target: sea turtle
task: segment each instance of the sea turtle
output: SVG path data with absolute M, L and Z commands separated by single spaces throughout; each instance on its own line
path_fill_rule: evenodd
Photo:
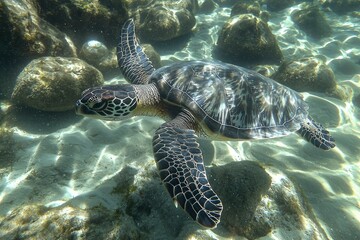
M 202 154 L 198 142 L 198 136 L 214 140 L 241 140 L 269 138 L 283 136 L 295 132 L 317 147 L 326 150 L 335 147 L 334 140 L 330 135 L 328 131 L 311 119 L 307 112 L 308 106 L 299 94 L 293 90 L 255 72 L 241 67 L 216 61 L 194 61 L 178 62 L 155 70 L 139 44 L 135 34 L 134 22 L 130 19 L 126 21 L 121 30 L 120 42 L 117 48 L 118 63 L 123 75 L 131 84 L 100 86 L 85 90 L 76 104 L 76 113 L 90 117 L 106 120 L 120 120 L 138 115 L 160 116 L 167 121 L 156 130 L 153 140 L 153 150 L 160 176 L 167 190 L 176 203 L 180 205 L 192 218 L 205 227 L 214 228 L 219 222 L 223 207 L 220 199 L 210 186 L 205 171 Z

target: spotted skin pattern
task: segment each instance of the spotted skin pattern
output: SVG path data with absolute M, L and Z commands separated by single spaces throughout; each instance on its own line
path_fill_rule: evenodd
M 162 180 L 171 197 L 195 220 L 204 227 L 213 228 L 219 224 L 223 207 L 220 199 L 211 187 L 207 179 L 203 161 L 203 156 L 197 141 L 197 133 L 214 140 L 239 140 L 269 138 L 287 135 L 295 131 L 313 145 L 325 150 L 335 147 L 334 140 L 326 129 L 311 119 L 307 112 L 308 106 L 298 93 L 276 82 L 253 71 L 233 65 L 220 62 L 199 61 L 179 62 L 155 70 L 140 46 L 135 35 L 135 23 L 130 19 L 123 26 L 117 51 L 119 66 L 125 78 L 134 85 L 121 85 L 97 87 L 84 91 L 82 98 L 76 103 L 76 112 L 86 116 L 108 120 L 118 120 L 131 116 L 133 112 L 143 113 L 151 111 L 157 111 L 171 120 L 163 124 L 155 133 L 153 140 L 153 148 L 155 160 Z

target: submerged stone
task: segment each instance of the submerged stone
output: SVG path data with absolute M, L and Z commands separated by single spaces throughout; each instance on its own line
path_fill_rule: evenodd
M 40 110 L 47 111 L 65 111 L 74 108 L 74 104 L 81 94 L 84 89 L 91 87 L 101 85 L 104 81 L 101 72 L 92 66 L 81 60 L 76 58 L 48 57 L 43 57 L 30 62 L 19 75 L 12 94 L 12 99 L 14 103 L 22 106 L 26 106 Z
M 231 10 L 231 16 L 235 16 L 235 15 L 251 13 L 252 14 L 255 16 L 259 17 L 260 15 L 260 4 L 257 2 L 239 2 L 234 5 Z
M 279 64 L 283 58 L 283 56 L 279 47 L 276 39 L 266 22 L 251 14 L 243 14 L 241 15 L 237 15 L 231 18 L 226 22 L 221 31 L 218 38 L 217 45 L 215 49 L 215 53 L 217 57 L 224 61 L 242 65 L 259 64 Z
M 109 51 L 107 47 L 101 42 L 95 40 L 91 40 L 83 44 L 83 45 L 80 52 L 81 57 L 89 63 L 96 65 L 100 65 L 98 63 L 100 62 L 109 55 L 110 52 Z
M 116 44 L 117 38 L 113 36 L 117 36 L 119 28 L 124 21 L 129 18 L 128 12 L 122 1 L 99 1 L 77 0 L 39 0 L 38 3 L 41 17 L 72 37 L 76 44 L 80 48 L 82 44 L 90 39 L 97 39 L 102 41 L 106 44 Z
M 143 9 L 140 13 L 138 28 L 138 31 L 141 38 L 147 41 L 164 41 L 169 40 L 185 35 L 190 34 L 192 30 L 196 23 L 196 19 L 192 12 L 186 9 L 173 9 L 166 6 L 161 5 Z
M 336 82 L 334 74 L 332 70 L 319 59 L 312 57 L 308 58 L 304 58 L 296 61 L 291 61 L 283 62 L 276 73 L 272 75 L 272 78 L 280 83 L 285 85 L 299 92 L 308 91 L 325 92 L 334 90 L 336 87 Z
M 40 205 L 27 205 L 14 210 L 8 215 L 0 220 L 0 238 L 5 239 L 77 239 L 81 240 L 90 239 L 139 239 L 139 231 L 135 226 L 130 218 L 126 214 L 113 212 L 105 208 L 100 206 L 89 209 L 83 209 L 71 206 L 64 205 L 56 208 L 50 208 Z
M 233 162 L 222 166 L 210 168 L 209 175 L 211 185 L 222 201 L 224 207 L 220 224 L 222 225 L 234 234 L 246 237 L 252 239 L 267 235 L 271 230 L 269 226 L 261 224 L 255 226 L 251 226 L 252 220 L 254 217 L 256 209 L 260 202 L 262 197 L 269 189 L 271 182 L 271 178 L 266 172 L 258 163 L 250 161 L 242 161 L 238 162 Z
M 332 32 L 331 28 L 326 19 L 320 11 L 319 7 L 315 6 L 308 6 L 304 8 L 305 9 L 295 11 L 291 16 L 292 19 L 295 24 L 308 35 L 316 39 L 319 39 L 330 36 Z
M 20 0 L 8 0 L 0 2 L 0 20 L 1 24 L 0 45 L 0 55 L 15 58 L 21 58 L 25 57 L 31 59 L 41 56 L 65 56 L 69 57 L 76 56 L 76 50 L 72 40 L 57 28 L 41 18 L 38 14 L 38 9 L 34 1 Z

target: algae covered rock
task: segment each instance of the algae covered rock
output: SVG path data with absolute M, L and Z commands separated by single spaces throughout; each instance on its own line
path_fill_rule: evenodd
M 14 58 L 22 58 L 24 57 L 32 59 L 41 56 L 65 56 L 69 57 L 76 56 L 76 50 L 70 38 L 68 37 L 58 29 L 39 17 L 37 5 L 33 1 L 27 0 L 9 0 L 7 1 L 0 1 L 0 54 L 1 56 L 5 56 L 5 60 L 9 57 Z
M 129 10 L 129 14 L 133 17 L 137 28 L 137 32 L 141 40 L 151 42 L 162 41 L 166 41 L 192 33 L 192 30 L 196 23 L 195 15 L 199 9 L 199 5 L 197 0 L 164 1 L 166 0 L 153 1 L 145 0 L 139 1 L 127 0 L 126 4 Z
M 164 41 L 176 38 L 185 35 L 190 34 L 192 30 L 196 23 L 196 19 L 192 12 L 185 8 L 177 9 L 172 9 L 166 6 L 158 5 L 141 10 L 140 17 L 136 19 L 139 34 L 140 38 L 149 41 Z
M 224 61 L 233 63 L 246 65 L 255 64 L 276 64 L 280 63 L 283 57 L 277 41 L 266 22 L 251 14 L 243 14 L 241 15 L 237 15 L 229 19 L 225 24 L 220 32 L 215 50 L 216 57 Z
M 311 56 L 310 58 L 305 58 L 294 61 L 283 62 L 280 66 L 278 70 L 272 77 L 275 80 L 295 90 L 300 92 L 305 91 L 309 91 L 322 92 L 333 91 L 336 87 L 336 82 L 334 74 L 332 70 L 320 60 Z
M 83 209 L 65 205 L 55 208 L 50 208 L 40 205 L 27 205 L 14 210 L 7 216 L 0 220 L 0 238 L 5 239 L 92 239 L 139 239 L 139 231 L 126 214 L 116 214 L 101 206 L 88 209 Z
M 221 199 L 224 207 L 220 224 L 226 227 L 231 232 L 254 239 L 254 238 L 267 235 L 270 230 L 268 227 L 260 226 L 261 225 L 256 226 L 258 233 L 254 233 L 249 229 L 257 207 L 261 201 L 261 197 L 268 191 L 271 183 L 271 178 L 266 172 L 258 163 L 251 161 L 243 161 L 239 162 L 234 162 L 221 166 L 210 168 L 209 175 L 210 183 L 215 191 Z
M 17 105 L 26 106 L 45 111 L 64 111 L 72 109 L 76 100 L 79 98 L 83 90 L 90 87 L 100 85 L 103 83 L 103 77 L 100 71 L 80 59 L 74 58 L 50 57 L 44 57 L 31 61 L 18 76 L 17 81 L 12 94 L 12 99 Z
M 106 58 L 107 58 L 110 53 L 110 52 L 106 46 L 101 42 L 96 40 L 92 40 L 83 44 L 83 45 L 80 52 L 80 56 L 87 62 L 96 66 L 97 65 Z
M 128 12 L 122 1 L 99 1 L 77 0 L 39 0 L 38 3 L 41 17 L 55 26 L 65 33 L 72 37 L 74 41 L 76 41 L 77 46 L 81 46 L 82 43 L 90 39 L 97 39 L 102 41 L 107 44 L 116 44 L 117 39 L 116 37 L 120 27 L 129 17 Z
M 320 9 L 316 6 L 308 6 L 301 10 L 294 11 L 294 12 L 291 16 L 292 19 L 295 24 L 303 31 L 308 35 L 316 39 L 320 39 L 331 35 L 331 28 L 326 19 L 320 11 Z
M 254 2 L 239 2 L 234 5 L 231 10 L 231 16 L 235 16 L 235 15 L 251 13 L 252 14 L 255 16 L 259 17 L 260 15 L 261 10 L 260 9 L 260 4 L 256 1 Z

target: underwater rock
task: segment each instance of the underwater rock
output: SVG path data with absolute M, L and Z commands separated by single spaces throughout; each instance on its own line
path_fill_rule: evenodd
M 116 49 L 115 47 L 112 52 L 101 42 L 95 40 L 91 40 L 83 44 L 79 56 L 81 59 L 92 65 L 101 71 L 104 75 L 116 71 L 114 70 L 117 69 L 118 62 L 117 64 Z
M 101 61 L 108 57 L 109 53 L 110 53 L 107 47 L 101 42 L 95 40 L 91 40 L 83 44 L 82 49 L 81 47 L 80 55 L 82 59 L 95 66 L 98 66 Z
M 70 36 L 79 48 L 82 44 L 90 39 L 96 39 L 101 41 L 108 45 L 112 45 L 117 44 L 117 39 L 116 37 L 122 24 L 129 18 L 128 12 L 121 1 L 99 1 L 77 0 L 38 0 L 40 16 Z
M 308 6 L 301 10 L 294 11 L 291 16 L 292 21 L 303 31 L 308 35 L 316 39 L 319 39 L 330 36 L 332 32 L 331 28 L 326 19 L 320 11 L 319 7 L 317 6 Z
M 101 85 L 104 81 L 101 72 L 92 66 L 81 60 L 76 58 L 48 57 L 44 57 L 33 60 L 29 63 L 19 75 L 14 89 L 12 95 L 13 102 L 22 106 L 26 106 L 45 111 L 64 111 L 72 109 L 76 100 L 80 97 L 83 90 L 93 86 Z
M 283 84 L 299 92 L 308 91 L 322 92 L 333 91 L 336 87 L 336 82 L 334 74 L 332 70 L 319 59 L 312 57 L 308 58 L 304 58 L 296 61 L 287 61 L 282 63 L 279 68 L 277 72 L 273 74 L 271 78 L 282 84 Z
M 224 207 L 221 219 L 221 224 L 231 232 L 241 236 L 245 236 L 250 239 L 253 239 L 264 236 L 270 231 L 270 227 L 260 225 L 250 226 L 250 225 L 255 214 L 255 211 L 260 202 L 261 198 L 269 189 L 271 182 L 271 178 L 266 172 L 258 163 L 251 161 L 241 161 L 239 162 L 234 162 L 221 166 L 209 168 L 208 174 L 209 174 L 210 183 L 215 191 L 221 199 Z
M 138 30 L 140 38 L 146 41 L 164 41 L 169 40 L 185 35 L 190 34 L 192 30 L 196 23 L 196 19 L 192 12 L 184 8 L 178 9 L 169 8 L 168 6 L 158 5 L 143 9 L 139 11 L 139 16 L 135 18 L 136 25 L 138 26 Z
M 0 70 L 2 78 L 0 82 L 0 99 L 10 99 L 11 93 L 18 75 L 27 63 L 33 59 L 43 56 L 57 56 L 72 57 L 76 56 L 76 48 L 72 40 L 66 35 L 54 26 L 39 17 L 38 12 L 38 6 L 34 0 L 10 0 L 8 1 L 0 1 L 0 57 Z
M 76 56 L 76 49 L 71 39 L 55 27 L 39 17 L 37 5 L 32 0 L 9 0 L 0 2 L 0 20 L 1 24 L 0 31 L 1 31 L 0 38 L 0 55 L 4 57 L 4 59 L 15 58 L 21 59 L 22 58 L 31 59 L 42 56 L 64 56 L 69 57 Z
M 224 61 L 242 65 L 259 64 L 279 64 L 283 57 L 277 41 L 266 22 L 251 14 L 243 14 L 241 15 L 237 15 L 231 18 L 226 22 L 221 31 L 218 38 L 217 45 L 214 52 L 217 58 Z
M 279 11 L 289 7 L 295 4 L 295 1 L 293 0 L 267 0 L 266 2 L 267 6 L 267 10 L 272 11 Z
M 302 194 L 302 190 L 282 172 L 272 167 L 267 167 L 266 172 L 271 176 L 272 180 L 269 190 L 262 198 L 261 202 L 256 210 L 253 222 L 254 226 L 259 225 L 267 226 L 271 228 L 271 233 L 272 239 L 312 239 L 325 240 L 329 239 L 327 235 L 321 226 L 310 207 L 306 197 Z M 258 231 L 255 227 L 253 231 Z
M 231 17 L 237 15 L 241 14 L 245 14 L 249 13 L 255 15 L 253 16 L 259 17 L 260 15 L 261 10 L 260 9 L 260 4 L 257 2 L 238 2 L 232 7 L 231 12 Z
M 328 7 L 335 12 L 340 14 L 344 14 L 351 11 L 359 11 L 360 9 L 360 1 L 358 0 L 324 0 L 323 2 L 322 0 L 323 7 Z
M 90 239 L 139 239 L 139 231 L 126 214 L 118 212 L 117 213 L 100 206 L 94 207 L 90 209 L 82 209 L 66 205 L 55 208 L 50 208 L 40 205 L 27 205 L 13 210 L 9 215 L 0 220 L 0 238 L 4 239 Z
M 216 166 L 208 168 L 209 181 L 215 191 L 222 200 L 224 208 L 219 226 L 223 226 L 228 231 L 231 236 L 243 236 L 249 239 L 256 239 L 266 236 L 270 233 L 275 240 L 277 235 L 286 239 L 290 238 L 307 239 L 327 239 L 327 237 L 317 220 L 301 192 L 287 176 L 278 170 L 268 167 L 265 169 L 255 162 L 251 161 L 241 161 L 239 162 L 234 162 L 221 166 Z M 284 237 L 284 234 L 289 237 Z

